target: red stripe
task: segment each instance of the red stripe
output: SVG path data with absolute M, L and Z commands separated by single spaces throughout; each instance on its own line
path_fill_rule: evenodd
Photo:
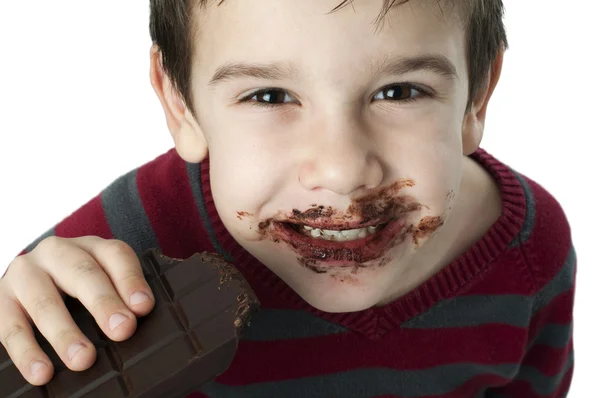
M 574 289 L 570 289 L 570 290 L 557 296 L 548 304 L 536 313 L 532 318 L 530 322 L 529 333 L 530 344 L 539 334 L 545 325 L 551 323 L 565 325 L 572 323 L 573 319 Z
M 535 284 L 528 266 L 523 258 L 519 248 L 507 250 L 501 258 L 501 260 L 490 265 L 488 269 L 477 276 L 477 280 L 470 284 L 461 295 L 497 295 L 510 294 L 532 296 L 535 291 Z
M 196 391 L 197 392 L 193 392 L 185 397 L 186 398 L 210 398 L 209 396 L 203 393 Z
M 139 168 L 137 175 L 137 182 L 138 192 L 151 225 L 157 238 L 160 247 L 165 254 L 172 257 L 186 258 L 198 251 L 215 251 L 203 227 L 202 221 L 197 209 L 187 174 L 186 164 L 173 149 Z
M 474 377 L 455 390 L 449 393 L 441 395 L 427 396 L 430 398 L 461 398 L 474 396 L 485 386 L 496 393 L 506 395 L 512 398 L 556 398 L 564 396 L 569 389 L 572 379 L 573 367 L 564 376 L 558 388 L 550 395 L 540 395 L 535 393 L 527 381 L 520 381 L 510 382 L 510 380 L 496 375 L 482 375 Z M 209 396 L 200 392 L 195 392 L 188 395 L 186 398 L 209 398 Z M 397 395 L 382 395 L 373 398 L 404 398 Z M 494 388 L 494 386 L 505 385 L 504 387 Z
M 566 372 L 561 381 L 559 386 L 556 390 L 554 394 L 551 395 L 551 398 L 553 398 L 564 397 L 570 389 L 570 388 L 572 381 L 574 366 L 570 366 L 572 367 Z
M 446 364 L 471 362 L 484 364 L 507 363 L 518 363 L 521 358 L 525 345 L 527 333 L 526 329 L 500 325 L 487 325 L 475 328 L 419 329 L 403 329 L 390 332 L 379 341 L 368 340 L 357 334 L 353 333 L 283 341 L 242 341 L 240 345 L 235 359 L 228 371 L 217 380 L 225 384 L 243 385 L 249 383 L 263 382 L 305 377 L 368 367 L 386 367 L 394 369 L 417 370 Z M 261 362 L 259 367 L 256 362 L 258 357 Z
M 107 239 L 114 238 L 106 219 L 103 208 L 100 195 L 98 195 L 80 208 L 68 217 L 55 226 L 55 235 L 59 237 L 71 238 L 90 235 L 98 236 Z

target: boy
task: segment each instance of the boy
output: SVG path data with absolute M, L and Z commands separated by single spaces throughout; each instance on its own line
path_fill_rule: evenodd
M 575 258 L 569 227 L 561 207 L 546 190 L 480 149 L 488 102 L 500 77 L 506 41 L 500 0 L 445 1 L 427 0 L 394 1 L 276 0 L 251 1 L 153 0 L 151 4 L 151 81 L 163 108 L 176 148 L 115 181 L 99 195 L 31 244 L 9 267 L 0 284 L 0 340 L 27 381 L 39 385 L 48 382 L 54 369 L 33 338 L 30 321 L 37 325 L 69 369 L 86 370 L 97 357 L 92 345 L 73 323 L 62 303 L 61 292 L 76 297 L 89 309 L 104 332 L 116 342 L 127 338 L 135 331 L 136 317 L 149 313 L 154 301 L 134 253 L 157 246 L 168 256 L 183 258 L 202 250 L 220 252 L 243 272 L 263 304 L 228 371 L 194 395 L 198 397 L 566 397 L 573 372 L 572 316 Z

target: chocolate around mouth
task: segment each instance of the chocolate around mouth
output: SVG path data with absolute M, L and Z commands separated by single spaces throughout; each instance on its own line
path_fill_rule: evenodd
M 273 222 L 273 231 L 279 240 L 287 244 L 300 256 L 301 261 L 305 266 L 307 261 L 312 261 L 335 266 L 354 266 L 364 264 L 382 257 L 389 248 L 394 244 L 404 225 L 404 220 L 398 219 L 390 222 L 378 231 L 363 238 L 345 241 L 335 241 L 319 238 L 310 237 L 285 222 Z
M 261 222 L 258 227 L 258 240 L 267 240 L 288 245 L 298 256 L 298 261 L 305 267 L 319 273 L 342 268 L 352 268 L 354 273 L 356 269 L 376 266 L 384 266 L 392 260 L 384 255 L 392 248 L 402 243 L 410 236 L 415 244 L 438 228 L 443 222 L 440 217 L 424 217 L 418 225 L 406 223 L 407 215 L 428 207 L 419 203 L 410 195 L 401 195 L 400 191 L 407 187 L 414 187 L 414 181 L 408 179 L 398 181 L 386 187 L 381 188 L 367 195 L 353 199 L 351 204 L 345 211 L 335 210 L 331 207 L 313 205 L 305 211 L 294 209 L 290 212 L 282 212 Z M 374 233 L 355 240 L 338 241 L 315 238 L 298 231 L 303 226 L 329 230 L 342 230 L 363 228 L 381 224 L 385 224 Z

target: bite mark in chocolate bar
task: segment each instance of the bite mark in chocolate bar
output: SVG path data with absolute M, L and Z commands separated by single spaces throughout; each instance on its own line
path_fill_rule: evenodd
M 62 363 L 49 344 L 36 329 L 36 338 L 55 366 L 55 374 L 49 383 L 41 387 L 31 386 L 21 375 L 0 345 L 0 397 L 21 398 L 74 398 L 78 397 L 97 398 L 181 398 L 227 370 L 234 358 L 240 337 L 259 305 L 258 299 L 240 272 L 219 255 L 206 253 L 196 254 L 186 260 L 170 258 L 153 249 L 143 253 L 140 257 L 145 276 L 156 298 L 156 305 L 151 313 L 138 319 L 138 326 L 133 336 L 122 342 L 111 341 L 99 328 L 91 315 L 76 299 L 67 298 L 65 302 L 75 321 L 97 348 L 97 359 L 92 367 L 82 372 L 71 371 Z

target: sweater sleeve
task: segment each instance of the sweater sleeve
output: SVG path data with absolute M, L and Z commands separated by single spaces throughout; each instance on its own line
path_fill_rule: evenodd
M 527 179 L 535 204 L 535 218 L 529 238 L 520 243 L 523 258 L 531 273 L 535 286 L 534 300 L 528 334 L 528 342 L 517 373 L 507 385 L 486 392 L 486 398 L 562 398 L 567 396 L 571 384 L 574 367 L 573 328 L 573 315 L 577 261 L 575 249 L 572 242 L 569 224 L 563 210 L 555 199 L 535 182 Z
M 573 333 L 573 320 L 572 313 L 574 297 L 574 284 L 575 254 L 571 252 L 564 268 L 551 283 L 539 292 L 535 299 L 534 315 L 530 325 L 530 338 L 518 372 L 507 385 L 491 390 L 486 394 L 486 398 L 500 398 L 504 397 L 519 398 L 561 398 L 566 396 L 571 384 L 574 366 Z
M 211 239 L 208 217 L 203 214 L 204 204 L 202 182 L 200 176 L 201 165 L 185 163 L 172 148 L 171 150 L 153 160 L 121 176 L 104 189 L 100 193 L 67 217 L 63 219 L 24 248 L 20 255 L 30 252 L 44 239 L 51 236 L 69 238 L 93 235 L 108 239 L 119 239 L 130 245 L 138 253 L 150 248 L 158 248 L 171 257 L 185 258 L 198 251 L 215 251 Z M 0 275 L 4 275 L 6 269 L 2 269 Z

